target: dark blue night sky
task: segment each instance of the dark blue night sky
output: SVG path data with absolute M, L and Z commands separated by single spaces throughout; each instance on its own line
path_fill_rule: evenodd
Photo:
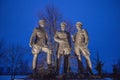
M 0 0 L 0 38 L 3 38 L 8 44 L 11 43 L 18 43 L 29 47 L 29 39 L 33 30 L 33 28 L 37 26 L 38 24 L 38 14 L 41 9 L 45 9 L 43 8 L 48 4 L 54 4 L 59 10 L 63 15 L 65 19 L 69 19 L 71 21 L 75 24 L 76 21 L 81 21 L 83 24 L 83 28 L 87 29 L 89 34 L 90 41 L 89 44 L 89 48 L 91 52 L 91 59 L 95 56 L 96 51 L 98 51 L 100 55 L 100 58 L 105 62 L 105 66 L 104 64 L 106 70 L 111 70 L 111 69 L 111 65 L 117 61 L 120 56 L 120 11 L 120 0 Z M 106 68 L 109 67 L 110 67 L 110 68 Z

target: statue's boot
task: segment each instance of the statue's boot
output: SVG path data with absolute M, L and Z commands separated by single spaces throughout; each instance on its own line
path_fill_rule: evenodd
M 78 61 L 78 68 L 80 73 L 83 74 L 84 72 L 84 68 L 82 63 L 79 59 Z
M 36 67 L 34 70 L 33 68 L 33 77 L 36 77 L 37 71 Z
M 91 75 L 93 75 L 92 69 L 88 67 L 88 70 Z
M 90 61 L 86 60 L 87 66 L 87 70 L 92 76 L 93 74 L 91 64 L 90 60 L 88 60 Z
M 59 74 L 60 66 L 60 59 L 57 58 L 57 65 L 56 70 L 57 74 Z
M 52 68 L 52 64 L 48 64 L 48 69 L 51 70 Z
M 67 72 L 69 68 L 68 64 L 69 65 L 68 55 L 65 55 L 64 58 L 64 73 L 68 73 Z

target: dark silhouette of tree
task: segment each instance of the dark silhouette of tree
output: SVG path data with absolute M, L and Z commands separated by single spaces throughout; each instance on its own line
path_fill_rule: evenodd
M 114 64 L 112 65 L 113 69 L 113 74 L 116 74 L 114 75 L 118 74 L 118 65 L 116 64 Z
M 113 74 L 116 74 L 114 75 L 119 74 L 120 74 L 120 59 L 118 59 L 117 63 L 116 63 L 112 65 L 113 69 Z
M 2 56 L 3 58 L 4 53 L 4 49 L 5 43 L 3 39 L 0 39 L 0 59 L 1 59 Z M 1 61 L 1 60 L 0 60 L 0 61 Z
M 113 80 L 120 80 L 120 59 L 118 59 L 118 61 L 112 65 L 113 76 L 112 74 L 113 77 Z
M 16 74 L 21 72 L 23 72 L 19 70 L 22 70 L 27 71 L 28 68 L 27 64 L 29 63 L 24 62 L 24 57 L 25 51 L 26 51 L 24 47 L 17 45 L 14 45 L 10 46 L 7 50 L 5 55 L 7 56 L 6 63 L 8 63 L 7 68 L 8 68 L 8 72 L 11 76 L 11 79 L 14 79 Z
M 95 65 L 95 70 L 96 70 L 98 75 L 102 75 L 103 71 L 102 69 L 104 64 L 102 60 L 101 61 L 98 51 L 96 54 L 96 58 L 94 60 L 94 65 L 95 63 L 94 67 Z
M 20 63 L 19 65 L 18 74 L 22 74 L 20 75 L 24 74 L 28 74 L 30 72 L 31 68 L 29 66 L 29 61 L 27 60 L 20 60 L 19 64 Z
M 3 74 L 4 70 L 4 68 L 2 67 L 6 66 L 5 59 L 6 59 L 5 52 L 5 47 L 6 43 L 5 43 L 4 39 L 0 39 L 0 65 L 1 63 L 0 68 L 0 74 Z

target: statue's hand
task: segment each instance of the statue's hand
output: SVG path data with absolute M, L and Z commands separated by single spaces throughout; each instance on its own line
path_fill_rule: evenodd
M 74 35 L 71 35 L 72 38 L 74 38 Z
M 88 45 L 87 41 L 85 44 L 86 48 Z
M 47 45 L 50 45 L 50 42 L 47 42 Z
M 48 47 L 48 45 L 44 44 L 44 47 Z
M 57 41 L 60 43 L 64 43 L 64 41 L 62 40 Z
M 70 36 L 73 37 L 73 35 Z
M 72 41 L 74 41 L 74 35 L 71 35 Z
M 58 42 L 60 43 L 64 43 L 66 41 L 63 39 L 59 39 Z

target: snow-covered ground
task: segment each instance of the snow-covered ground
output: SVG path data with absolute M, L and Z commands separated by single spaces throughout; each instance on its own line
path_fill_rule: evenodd
M 7 75 L 0 75 L 0 80 L 11 80 L 11 76 Z M 23 80 L 21 79 L 17 79 L 20 78 L 24 78 L 28 76 L 25 75 L 19 75 L 15 76 L 15 79 L 13 80 Z
M 0 80 L 11 80 L 11 76 L 8 75 L 0 75 Z M 14 80 L 24 80 L 24 78 L 28 77 L 26 75 L 17 75 L 17 76 L 16 75 Z M 104 78 L 104 79 L 93 79 L 93 80 L 113 80 L 109 78 Z M 86 78 L 85 80 L 87 80 Z M 22 78 L 23 78 L 23 79 Z M 30 80 L 30 79 L 29 80 Z M 76 79 L 77 80 L 77 79 Z

